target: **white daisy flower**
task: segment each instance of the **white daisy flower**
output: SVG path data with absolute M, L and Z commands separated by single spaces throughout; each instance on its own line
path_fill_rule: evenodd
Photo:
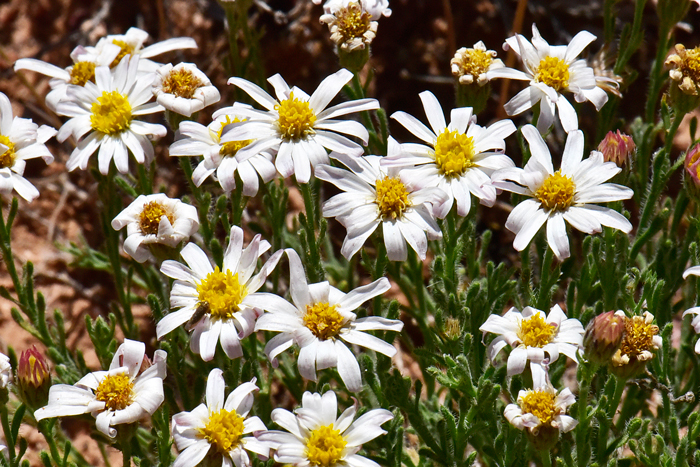
M 326 5 L 326 13 L 319 18 L 321 22 L 327 24 L 331 33 L 331 39 L 343 52 L 351 52 L 355 50 L 362 50 L 370 46 L 376 36 L 378 23 L 372 20 L 372 15 L 364 7 L 364 2 L 357 0 L 339 0 L 334 2 L 331 6 Z
M 611 359 L 612 365 L 611 369 L 617 376 L 627 379 L 640 371 L 646 366 L 646 362 L 650 360 L 654 357 L 654 352 L 661 348 L 663 344 L 662 338 L 659 334 L 659 327 L 654 324 L 654 315 L 645 310 L 641 316 L 625 317 L 625 331 L 621 342 L 619 348 Z
M 100 39 L 94 47 L 85 47 L 88 51 L 96 55 L 100 55 L 104 48 L 116 45 L 120 47 L 120 51 L 110 65 L 112 69 L 117 66 L 125 56 L 129 55 L 133 56 L 137 54 L 140 58 L 138 69 L 140 73 L 154 73 L 162 64 L 150 60 L 150 58 L 175 50 L 190 49 L 197 49 L 197 44 L 193 38 L 187 37 L 171 38 L 143 48 L 143 44 L 148 40 L 149 36 L 147 32 L 131 26 L 124 35 L 109 35 Z
M 225 192 L 232 192 L 236 187 L 236 172 L 242 180 L 244 196 L 256 196 L 259 186 L 258 174 L 265 184 L 273 179 L 277 172 L 272 160 L 272 156 L 266 152 L 253 155 L 246 159 L 242 159 L 238 153 L 240 149 L 252 143 L 253 140 L 221 142 L 221 134 L 228 125 L 242 121 L 246 118 L 232 114 L 225 114 L 219 116 L 206 127 L 196 122 L 186 121 L 181 122 L 175 136 L 176 140 L 170 147 L 169 152 L 170 156 L 202 156 L 203 159 L 193 172 L 192 179 L 196 186 L 200 186 L 208 176 L 214 175 Z M 234 110 L 244 105 L 238 104 L 228 108 Z
M 127 226 L 127 237 L 124 243 L 124 251 L 135 260 L 140 263 L 153 258 L 148 246 L 154 244 L 163 244 L 175 249 L 180 242 L 185 241 L 199 229 L 198 213 L 195 207 L 182 202 L 178 199 L 169 198 L 164 193 L 148 195 L 141 195 L 112 220 L 111 226 L 117 231 Z
M 53 162 L 53 157 L 45 145 L 45 142 L 56 134 L 56 129 L 45 125 L 40 127 L 29 119 L 13 117 L 12 106 L 6 94 L 0 93 L 0 194 L 10 196 L 14 189 L 21 197 L 30 202 L 39 195 L 39 191 L 28 181 L 23 176 L 27 159 L 41 157 L 47 164 Z
M 223 260 L 223 269 L 214 268 L 204 252 L 193 242 L 182 248 L 181 255 L 189 267 L 172 260 L 163 261 L 161 272 L 167 276 L 176 279 L 171 290 L 170 305 L 178 310 L 172 312 L 159 321 L 156 328 L 158 340 L 184 323 L 194 327 L 190 344 L 193 352 L 201 355 L 204 361 L 212 360 L 219 340 L 226 355 L 232 359 L 243 355 L 240 339 L 245 338 L 253 332 L 256 320 L 263 312 L 257 307 L 255 299 L 262 294 L 256 292 L 263 286 L 268 275 L 272 272 L 283 252 L 279 250 L 270 257 L 257 275 L 253 275 L 259 258 L 270 248 L 270 244 L 257 234 L 247 247 L 243 248 L 243 230 L 235 225 L 230 231 L 230 241 Z
M 371 15 L 371 18 L 374 22 L 382 16 L 388 17 L 391 16 L 392 11 L 389 7 L 389 0 L 361 0 L 363 10 L 367 12 Z M 348 0 L 326 0 L 323 6 L 325 14 L 331 14 L 341 8 L 347 6 Z M 313 0 L 313 3 L 320 4 L 323 0 Z
M 565 91 L 572 92 L 577 102 L 591 101 L 599 111 L 608 99 L 607 93 L 597 85 L 593 69 L 582 59 L 577 59 L 582 50 L 595 40 L 596 36 L 587 31 L 580 31 L 567 46 L 550 46 L 540 35 L 534 23 L 532 43 L 519 34 L 505 40 L 504 50 L 512 49 L 521 59 L 525 68 L 524 72 L 504 67 L 487 72 L 488 78 L 508 78 L 529 81 L 529 86 L 514 97 L 504 106 L 508 115 L 518 115 L 540 102 L 540 111 L 537 127 L 544 134 L 554 122 L 555 106 L 558 111 L 561 123 L 566 133 L 578 129 L 578 119 L 575 109 L 567 99 L 561 94 Z
M 257 435 L 268 430 L 258 416 L 248 417 L 254 402 L 253 392 L 260 390 L 255 384 L 255 379 L 241 384 L 225 398 L 225 384 L 222 370 L 215 368 L 209 373 L 206 390 L 205 401 L 190 412 L 180 412 L 172 417 L 172 434 L 177 448 L 180 452 L 172 467 L 191 467 L 201 463 L 210 451 L 222 456 L 222 467 L 249 467 L 253 464 L 246 450 L 265 458 L 270 456 L 270 445 L 257 440 L 254 436 L 243 436 L 247 434 Z
M 333 184 L 344 191 L 325 202 L 323 208 L 323 217 L 335 217 L 348 230 L 340 253 L 348 260 L 358 252 L 375 229 L 381 225 L 388 258 L 393 261 L 405 261 L 408 253 L 406 242 L 412 247 L 423 261 L 426 257 L 429 239 L 434 240 L 443 237 L 433 213 L 434 206 L 440 206 L 447 202 L 448 195 L 437 187 L 422 187 L 423 181 L 417 180 L 407 171 L 391 167 L 385 168 L 380 167 L 380 163 L 383 158 L 379 156 L 364 156 L 354 160 L 334 152 L 333 157 L 343 162 L 351 171 L 324 165 L 316 167 L 316 177 Z M 398 150 L 398 143 L 390 139 L 390 154 Z
M 323 394 L 306 392 L 303 395 L 301 408 L 296 409 L 294 414 L 284 409 L 278 408 L 272 411 L 271 419 L 286 431 L 271 430 L 259 435 L 259 441 L 274 443 L 275 447 L 274 460 L 282 464 L 290 464 L 295 467 L 309 466 L 338 467 L 342 466 L 353 467 L 380 467 L 376 462 L 357 454 L 364 443 L 386 433 L 380 426 L 393 418 L 393 414 L 386 409 L 372 409 L 354 421 L 356 406 L 348 407 L 338 418 L 337 413 L 337 398 L 332 390 Z
M 543 311 L 530 307 L 525 307 L 522 313 L 513 307 L 504 316 L 490 315 L 484 324 L 478 329 L 484 333 L 493 333 L 499 335 L 489 345 L 487 350 L 489 357 L 492 362 L 506 345 L 510 345 L 512 349 L 507 360 L 507 376 L 523 373 L 528 361 L 538 365 L 531 365 L 532 374 L 541 374 L 539 366 L 556 361 L 561 352 L 577 363 L 577 350 L 582 349 L 584 329 L 581 323 L 577 319 L 567 318 L 560 306 L 555 304 L 547 317 Z
M 51 110 L 56 111 L 58 103 L 66 99 L 66 93 L 69 85 L 84 86 L 88 81 L 95 82 L 95 68 L 101 66 L 109 66 L 120 53 L 120 46 L 109 44 L 101 49 L 99 54 L 92 53 L 82 46 L 78 46 L 71 52 L 70 56 L 73 61 L 73 65 L 63 69 L 52 64 L 35 59 L 27 58 L 20 59 L 15 62 L 14 70 L 30 70 L 53 78 L 48 82 L 51 90 L 46 97 L 46 104 Z
M 135 120 L 137 116 L 163 111 L 163 107 L 155 103 L 147 103 L 153 96 L 151 88 L 153 80 L 147 77 L 139 77 L 137 70 L 139 63 L 138 55 L 128 60 L 123 60 L 112 73 L 108 67 L 96 67 L 95 72 L 96 83 L 87 82 L 84 87 L 73 86 L 67 90 L 67 99 L 58 104 L 57 113 L 71 118 L 59 130 L 57 138 L 61 143 L 72 135 L 79 142 L 66 164 L 69 171 L 79 168 L 83 170 L 87 168 L 90 156 L 99 148 L 98 163 L 100 172 L 106 176 L 111 161 L 113 158 L 120 173 L 128 173 L 130 151 L 138 163 L 149 161 L 155 156 L 151 140 L 165 136 L 167 132 L 164 126 Z
M 265 151 L 278 150 L 274 163 L 279 173 L 286 178 L 294 174 L 298 183 L 307 183 L 310 178 L 313 166 L 330 163 L 326 149 L 358 157 L 363 153 L 363 147 L 338 133 L 353 135 L 366 144 L 369 132 L 361 123 L 349 120 L 337 120 L 336 117 L 351 113 L 376 109 L 380 107 L 376 99 L 358 99 L 326 108 L 330 102 L 353 76 L 352 72 L 342 69 L 323 80 L 311 97 L 297 87 L 290 88 L 278 73 L 267 80 L 275 89 L 277 101 L 257 85 L 240 78 L 230 78 L 228 83 L 238 86 L 268 111 L 234 109 L 249 119 L 225 130 L 220 142 L 255 140 L 252 144 L 239 150 L 239 156 L 244 159 Z M 224 108 L 214 114 L 214 118 L 233 110 Z
M 516 234 L 513 247 L 521 252 L 545 223 L 548 244 L 560 261 L 570 257 L 570 252 L 565 221 L 578 230 L 590 234 L 599 233 L 604 225 L 628 233 L 633 229 L 631 223 L 619 212 L 591 203 L 611 202 L 632 198 L 632 189 L 616 184 L 604 183 L 622 170 L 613 162 L 604 162 L 602 153 L 593 150 L 587 159 L 582 160 L 584 145 L 583 133 L 578 130 L 568 134 L 562 157 L 561 169 L 554 172 L 551 155 L 547 146 L 537 130 L 531 124 L 522 127 L 522 133 L 528 142 L 532 156 L 524 169 L 517 168 L 505 169 L 493 174 L 493 185 L 498 188 L 531 197 L 514 207 L 506 222 L 506 228 Z
M 382 278 L 370 284 L 359 287 L 346 294 L 332 286 L 327 281 L 308 285 L 299 255 L 294 250 L 286 249 L 290 265 L 290 292 L 293 305 L 280 297 L 272 294 L 258 294 L 253 303 L 269 312 L 259 317 L 255 330 L 281 332 L 266 344 L 265 352 L 273 365 L 277 365 L 276 356 L 296 343 L 300 348 L 297 365 L 300 373 L 306 379 L 317 381 L 316 370 L 337 367 L 339 374 L 349 391 L 359 391 L 362 386 L 360 367 L 355 356 L 346 344 L 355 344 L 392 357 L 396 352 L 395 346 L 362 331 L 377 330 L 401 332 L 403 325 L 401 321 L 372 316 L 358 319 L 353 311 L 365 302 L 386 292 L 390 287 L 388 279 Z
M 158 103 L 168 110 L 187 117 L 220 100 L 220 94 L 217 88 L 213 86 L 207 76 L 192 63 L 180 63 L 176 65 L 167 64 L 157 69 L 154 83 L 153 92 Z
M 488 50 L 482 40 L 478 42 L 471 48 L 463 47 L 457 50 L 450 63 L 452 73 L 461 85 L 469 85 L 475 83 L 482 86 L 489 82 L 490 78 L 487 72 L 505 67 L 502 60 L 495 58 L 498 54 L 493 50 Z
M 683 318 L 687 315 L 695 315 L 691 321 L 691 325 L 694 329 L 696 333 L 700 333 L 700 306 L 688 308 L 683 314 Z M 690 275 L 700 276 L 700 266 L 694 266 L 687 269 L 683 274 L 683 278 L 686 279 Z M 700 339 L 697 340 L 695 347 L 695 352 L 700 354 Z
M 0 389 L 6 388 L 12 379 L 12 368 L 9 361 L 9 357 L 1 353 L 0 354 Z
M 516 428 L 520 430 L 527 429 L 534 437 L 541 433 L 545 436 L 549 436 L 548 431 L 553 428 L 557 433 L 565 433 L 575 428 L 578 422 L 570 416 L 566 414 L 570 406 L 576 402 L 576 398 L 567 387 L 558 392 L 547 379 L 538 378 L 539 381 L 533 380 L 533 390 L 519 390 L 517 402 L 508 404 L 504 411 L 504 417 Z
M 48 418 L 68 416 L 90 413 L 96 418 L 96 426 L 99 431 L 112 438 L 116 436 L 116 430 L 112 426 L 134 422 L 154 413 L 164 400 L 163 381 L 166 375 L 166 351 L 156 349 L 152 364 L 142 367 L 148 360 L 145 356 L 145 344 L 141 342 L 125 339 L 114 355 L 109 370 L 92 372 L 81 379 L 73 386 L 61 384 L 52 386 L 49 391 L 48 405 L 35 411 L 34 415 L 37 421 Z
M 390 116 L 427 144 L 401 144 L 401 153 L 392 155 L 382 160 L 382 165 L 394 167 L 416 167 L 407 170 L 417 179 L 421 179 L 424 186 L 436 186 L 449 195 L 446 202 L 434 209 L 437 216 L 444 219 L 456 200 L 458 216 L 466 216 L 471 209 L 471 194 L 480 199 L 483 205 L 492 206 L 495 202 L 497 194 L 496 190 L 491 184 L 491 175 L 497 170 L 514 166 L 513 161 L 503 153 L 506 147 L 504 139 L 516 131 L 515 125 L 509 120 L 498 121 L 487 128 L 478 125 L 470 107 L 452 109 L 450 125 L 446 124 L 443 111 L 437 98 L 429 91 L 424 91 L 420 95 L 431 129 L 426 126 L 414 117 L 402 111 L 396 112 Z

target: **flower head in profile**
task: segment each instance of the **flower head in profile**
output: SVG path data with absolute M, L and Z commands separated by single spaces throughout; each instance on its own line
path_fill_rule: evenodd
M 225 192 L 232 192 L 236 187 L 236 173 L 240 179 L 243 185 L 242 193 L 246 196 L 256 196 L 259 186 L 259 177 L 265 183 L 269 182 L 277 173 L 276 168 L 272 162 L 273 156 L 266 152 L 256 154 L 244 159 L 239 154 L 239 150 L 251 144 L 253 140 L 221 142 L 221 136 L 226 127 L 246 119 L 233 113 L 219 115 L 213 122 L 206 126 L 190 121 L 182 121 L 176 134 L 176 140 L 170 147 L 169 152 L 170 156 L 200 156 L 204 158 L 193 172 L 192 179 L 196 186 L 200 186 L 206 178 L 214 175 Z M 243 104 L 238 104 L 228 108 L 233 112 Z
M 139 77 L 137 71 L 139 64 L 139 57 L 135 56 L 128 60 L 122 60 L 112 73 L 108 67 L 103 66 L 95 68 L 95 83 L 88 81 L 83 87 L 73 86 L 68 89 L 66 99 L 58 104 L 57 113 L 71 118 L 59 129 L 57 139 L 62 142 L 72 135 L 78 142 L 66 165 L 69 171 L 79 168 L 85 170 L 92 154 L 98 150 L 98 168 L 103 175 L 108 174 L 111 161 L 114 160 L 117 170 L 122 173 L 127 173 L 129 169 L 129 151 L 139 164 L 152 160 L 154 156 L 152 140 L 165 136 L 166 130 L 164 126 L 140 121 L 136 117 L 164 110 L 158 103 L 149 103 L 153 96 L 151 88 L 153 77 Z
M 691 95 L 697 95 L 700 88 L 700 47 L 688 50 L 681 44 L 676 44 L 675 49 L 675 54 L 670 55 L 664 64 L 670 67 L 669 75 L 671 79 L 677 82 L 680 89 L 685 93 Z
M 620 132 L 620 130 L 615 131 L 617 132 L 609 131 L 598 147 L 598 151 L 602 153 L 605 162 L 613 162 L 621 168 L 636 151 L 636 146 L 631 136 Z
M 334 217 L 348 230 L 341 251 L 344 257 L 349 259 L 359 251 L 372 233 L 381 225 L 388 258 L 392 261 L 405 261 L 408 255 L 407 242 L 422 260 L 426 257 L 429 239 L 433 240 L 443 237 L 433 213 L 433 207 L 443 205 L 447 200 L 448 194 L 436 187 L 421 187 L 422 182 L 414 177 L 409 179 L 408 171 L 392 167 L 381 168 L 380 163 L 383 158 L 379 156 L 365 156 L 353 159 L 334 153 L 333 157 L 343 162 L 351 171 L 324 165 L 316 169 L 316 177 L 333 184 L 344 192 L 334 196 L 323 204 L 323 216 Z M 390 141 L 389 145 L 398 148 L 398 143 Z M 395 150 L 390 149 L 390 155 Z
M 504 411 L 504 417 L 516 428 L 522 430 L 527 429 L 529 437 L 536 447 L 546 450 L 558 441 L 559 434 L 568 432 L 575 428 L 578 422 L 570 416 L 566 414 L 570 406 L 576 402 L 575 397 L 568 388 L 558 391 L 551 385 L 545 373 L 543 378 L 533 378 L 533 389 L 519 391 L 516 403 L 508 404 Z
M 533 375 L 542 373 L 539 367 L 544 364 L 556 361 L 562 353 L 577 362 L 577 351 L 582 347 L 584 330 L 582 324 L 576 319 L 567 317 L 558 305 L 554 305 L 547 316 L 543 311 L 530 307 L 526 307 L 520 312 L 516 308 L 512 308 L 502 316 L 491 314 L 479 330 L 485 333 L 493 333 L 499 335 L 489 344 L 487 352 L 492 363 L 500 351 L 508 344 L 512 349 L 507 360 L 507 372 L 509 376 L 522 373 L 528 361 L 538 365 L 530 365 Z
M 337 399 L 334 391 L 328 391 L 323 394 L 306 392 L 303 395 L 301 408 L 296 409 L 294 414 L 282 408 L 273 409 L 271 416 L 272 420 L 286 431 L 271 430 L 259 435 L 258 440 L 273 443 L 275 461 L 282 464 L 290 464 L 296 467 L 307 466 L 330 467 L 380 467 L 376 462 L 357 454 L 364 443 L 386 433 L 380 426 L 393 418 L 393 414 L 386 409 L 372 409 L 355 420 L 356 406 L 351 406 L 338 416 Z
M 186 240 L 197 231 L 199 227 L 198 214 L 196 208 L 177 199 L 169 198 L 164 193 L 148 195 L 141 195 L 112 220 L 111 226 L 117 231 L 127 226 L 127 237 L 124 243 L 124 251 L 135 260 L 140 263 L 153 258 L 148 245 L 161 244 L 174 248 L 181 242 Z
M 197 49 L 197 44 L 193 38 L 187 37 L 172 38 L 144 47 L 144 43 L 149 39 L 149 34 L 145 31 L 134 27 L 130 27 L 125 34 L 113 35 L 108 35 L 100 39 L 94 47 L 85 47 L 89 52 L 99 56 L 105 48 L 115 45 L 120 48 L 119 52 L 110 64 L 110 68 L 115 68 L 121 61 L 124 57 L 138 55 L 141 59 L 138 63 L 138 71 L 141 73 L 153 73 L 162 65 L 149 59 L 153 57 L 172 51 L 186 49 Z
M 284 179 L 294 174 L 298 183 L 307 183 L 315 166 L 330 163 L 326 149 L 357 157 L 363 153 L 363 147 L 341 134 L 355 136 L 365 145 L 369 137 L 367 129 L 359 122 L 348 120 L 338 120 L 337 117 L 356 112 L 378 109 L 379 105 L 375 99 L 360 99 L 346 102 L 327 108 L 329 103 L 352 78 L 354 74 L 344 68 L 323 80 L 311 97 L 298 87 L 290 88 L 278 73 L 267 80 L 275 89 L 276 99 L 256 85 L 241 78 L 230 78 L 228 83 L 238 86 L 267 110 L 263 111 L 248 109 L 236 109 L 234 111 L 249 119 L 229 128 L 222 135 L 221 142 L 255 140 L 252 144 L 239 150 L 239 156 L 243 159 L 267 151 L 276 151 L 275 166 Z M 213 114 L 215 118 L 223 114 L 232 113 L 231 108 L 224 108 Z
M 56 129 L 45 125 L 40 127 L 29 119 L 13 117 L 12 106 L 6 94 L 0 93 L 0 195 L 10 196 L 13 190 L 23 198 L 30 202 L 39 196 L 39 190 L 23 177 L 27 159 L 41 157 L 47 164 L 53 162 L 53 157 L 45 145 L 46 141 L 56 134 Z
M 361 50 L 370 46 L 376 35 L 378 23 L 372 20 L 372 15 L 364 7 L 364 2 L 361 0 L 343 0 L 334 2 L 332 6 L 326 10 L 329 11 L 320 17 L 321 22 L 327 24 L 331 33 L 331 39 L 342 51 L 349 52 L 356 50 Z
M 281 332 L 266 344 L 265 353 L 276 366 L 276 356 L 296 343 L 300 348 L 297 365 L 300 373 L 305 379 L 317 381 L 316 371 L 337 366 L 339 374 L 349 391 L 360 391 L 362 384 L 360 368 L 357 359 L 348 346 L 354 344 L 365 347 L 390 357 L 396 354 L 395 346 L 365 332 L 369 330 L 394 331 L 399 332 L 404 328 L 402 321 L 373 316 L 358 319 L 354 311 L 363 303 L 387 291 L 391 287 L 386 277 L 357 288 L 346 294 L 332 286 L 327 281 L 308 285 L 300 258 L 294 250 L 286 249 L 290 264 L 290 293 L 293 304 L 275 295 L 265 294 L 256 299 L 256 304 L 267 311 L 257 322 L 256 330 Z
M 580 31 L 567 46 L 551 46 L 541 37 L 534 23 L 532 43 L 519 33 L 505 40 L 504 49 L 512 49 L 520 58 L 525 68 L 523 72 L 504 67 L 489 71 L 487 75 L 489 79 L 497 77 L 529 81 L 529 85 L 504 105 L 508 115 L 518 115 L 540 102 L 540 111 L 537 127 L 541 133 L 545 133 L 554 122 L 555 108 L 559 113 L 559 118 L 565 131 L 569 132 L 578 129 L 578 119 L 575 109 L 563 95 L 564 91 L 573 93 L 577 102 L 591 101 L 599 111 L 608 99 L 607 93 L 598 86 L 593 69 L 587 65 L 585 60 L 577 58 L 584 48 L 597 38 L 588 31 Z
M 507 219 L 506 228 L 516 234 L 513 247 L 521 252 L 545 223 L 547 242 L 560 262 L 570 256 L 570 250 L 565 221 L 578 230 L 588 234 L 599 233 L 604 225 L 629 234 L 632 224 L 619 212 L 593 203 L 618 201 L 631 198 L 634 192 L 627 187 L 605 182 L 622 170 L 613 162 L 604 162 L 601 152 L 593 151 L 587 159 L 582 160 L 584 144 L 583 134 L 579 129 L 568 134 L 562 157 L 561 169 L 554 171 L 550 152 L 538 131 L 531 125 L 525 125 L 521 131 L 528 142 L 532 156 L 524 169 L 514 168 L 501 170 L 493 175 L 493 183 L 496 187 L 529 197 L 514 208 Z
M 683 313 L 683 318 L 687 315 L 695 315 L 691 321 L 691 325 L 694 329 L 696 333 L 700 333 L 700 306 L 695 306 L 697 307 L 692 307 Z M 689 275 L 700 276 L 700 266 L 694 266 L 689 268 L 684 272 L 683 277 L 685 280 Z M 700 354 L 700 339 L 698 339 L 694 347 L 695 353 Z
M 153 92 L 157 102 L 168 110 L 187 117 L 220 100 L 220 94 L 217 88 L 213 86 L 207 76 L 192 63 L 180 63 L 176 65 L 167 64 L 157 69 L 153 86 Z
M 653 352 L 662 347 L 662 337 L 658 335 L 659 329 L 653 322 L 654 316 L 646 310 L 642 316 L 625 317 L 625 330 L 623 338 L 619 348 L 612 358 L 612 365 L 611 370 L 620 377 L 626 378 L 632 376 L 642 370 L 645 366 L 647 361 L 651 360 L 655 356 Z
M 482 41 L 478 41 L 472 48 L 463 47 L 457 50 L 450 62 L 451 72 L 461 85 L 470 85 L 475 83 L 482 86 L 489 82 L 489 77 L 488 72 L 504 67 L 503 62 L 499 59 L 495 58 L 498 54 L 493 50 L 488 50 Z
M 205 401 L 190 412 L 180 412 L 172 417 L 172 433 L 177 448 L 180 453 L 172 467 L 189 467 L 197 465 L 208 456 L 222 456 L 222 466 L 250 467 L 253 463 L 247 451 L 254 453 L 266 460 L 270 454 L 270 445 L 257 440 L 254 436 L 243 436 L 252 434 L 257 435 L 268 430 L 258 416 L 248 417 L 254 401 L 254 393 L 259 389 L 255 384 L 255 379 L 241 384 L 225 398 L 225 384 L 222 370 L 215 368 L 208 374 Z
M 91 52 L 83 46 L 77 46 L 70 54 L 73 64 L 64 69 L 43 61 L 31 58 L 23 58 L 15 61 L 14 70 L 27 70 L 36 72 L 52 78 L 49 82 L 51 90 L 46 97 L 46 104 L 51 110 L 56 111 L 58 103 L 66 99 L 67 90 L 71 85 L 83 86 L 88 82 L 95 82 L 95 69 L 100 66 L 109 66 L 120 53 L 120 47 L 112 43 L 103 47 L 97 54 L 95 50 Z
M 496 199 L 496 190 L 491 184 L 491 176 L 496 170 L 513 167 L 514 163 L 504 152 L 506 147 L 504 139 L 516 131 L 514 124 L 509 120 L 498 121 L 487 128 L 478 125 L 470 107 L 456 108 L 451 111 L 451 122 L 447 125 L 440 103 L 430 91 L 424 91 L 420 95 L 431 129 L 426 126 L 414 117 L 404 112 L 396 112 L 390 116 L 427 144 L 401 144 L 401 151 L 382 160 L 382 165 L 389 167 L 405 167 L 411 179 L 420 180 L 423 186 L 438 187 L 448 195 L 446 202 L 433 208 L 438 218 L 444 218 L 456 202 L 458 215 L 465 216 L 469 213 L 471 206 L 471 194 L 480 199 L 482 204 L 492 206 Z
M 262 313 L 255 300 L 261 294 L 257 292 L 263 285 L 268 275 L 272 272 L 284 251 L 280 250 L 271 256 L 258 273 L 254 275 L 259 258 L 270 248 L 270 244 L 257 234 L 247 247 L 243 248 L 244 233 L 240 227 L 235 226 L 231 228 L 229 244 L 223 258 L 223 268 L 213 267 L 206 255 L 195 243 L 189 243 L 180 252 L 187 266 L 173 260 L 164 261 L 160 271 L 167 276 L 176 279 L 171 290 L 170 303 L 175 310 L 159 321 L 156 327 L 158 340 L 185 323 L 194 328 L 190 343 L 193 352 L 201 355 L 204 361 L 212 360 L 219 341 L 227 357 L 234 359 L 243 356 L 240 340 L 253 332 L 256 320 Z
M 34 415 L 37 421 L 48 418 L 70 416 L 91 413 L 96 419 L 96 426 L 99 431 L 112 438 L 116 436 L 116 429 L 111 427 L 116 425 L 135 422 L 148 415 L 152 415 L 164 400 L 163 381 L 166 375 L 166 351 L 156 350 L 151 365 L 143 365 L 149 361 L 145 356 L 145 343 L 125 339 L 114 355 L 109 370 L 92 372 L 81 379 L 73 386 L 61 384 L 50 387 L 48 405 L 35 411 Z

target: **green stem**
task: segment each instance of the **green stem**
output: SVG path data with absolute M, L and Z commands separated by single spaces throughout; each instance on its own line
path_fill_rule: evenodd
M 11 245 L 11 228 L 10 221 L 14 216 L 13 212 L 16 213 L 18 204 L 17 199 L 13 197 L 13 200 L 11 205 L 7 224 L 5 221 L 4 215 L 2 211 L 2 205 L 0 202 L 0 248 L 2 251 L 2 256 L 14 285 L 20 304 L 24 305 L 25 301 L 24 296 L 24 289 L 19 277 L 14 261 Z
M 540 456 L 542 460 L 542 463 L 543 467 L 552 467 L 551 454 L 549 450 L 542 450 L 544 451 L 539 451 Z
M 50 421 L 44 420 L 40 420 L 37 425 L 38 429 L 45 439 L 49 446 L 51 456 L 56 464 L 59 465 L 62 463 L 62 458 L 60 454 L 56 445 L 56 438 L 53 433 L 53 430 L 49 428 Z
M 4 402 L 0 408 L 0 417 L 2 425 L 4 435 L 7 445 L 7 450 L 9 461 L 10 466 L 14 466 L 15 448 L 15 439 L 13 439 L 12 434 L 10 427 L 8 409 L 7 404 Z
M 670 33 L 669 26 L 662 21 L 659 27 L 659 31 L 656 56 L 650 74 L 650 82 L 645 111 L 645 118 L 647 122 L 653 122 L 654 120 L 659 93 L 664 80 L 662 72 L 668 50 L 669 37 Z

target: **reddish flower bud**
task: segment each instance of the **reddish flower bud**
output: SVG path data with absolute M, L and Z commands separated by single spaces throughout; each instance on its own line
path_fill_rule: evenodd
M 598 147 L 598 151 L 602 153 L 606 162 L 615 162 L 618 166 L 622 167 L 630 156 L 632 154 L 636 151 L 636 146 L 631 136 L 624 134 L 617 130 L 617 133 L 610 131 L 601 142 Z
M 583 342 L 585 355 L 588 360 L 599 365 L 607 364 L 619 348 L 623 338 L 625 327 L 625 315 L 623 311 L 619 310 L 617 311 L 610 311 L 599 315 L 589 322 L 585 333 Z
M 694 186 L 700 186 L 700 178 L 699 174 L 700 168 L 700 144 L 696 144 L 696 145 L 689 149 L 686 154 L 684 165 L 686 172 L 692 179 Z
M 17 383 L 20 391 L 26 403 L 32 407 L 39 407 L 45 405 L 48 400 L 48 394 L 51 382 L 50 368 L 44 356 L 37 350 L 35 346 L 31 348 L 23 351 L 18 362 L 17 375 Z

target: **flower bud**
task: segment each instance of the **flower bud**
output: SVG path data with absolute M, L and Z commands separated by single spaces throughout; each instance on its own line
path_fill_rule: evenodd
M 44 405 L 48 402 L 48 394 L 51 383 L 51 378 L 49 366 L 44 356 L 33 345 L 32 348 L 25 350 L 20 357 L 17 370 L 18 387 L 23 398 L 29 407 L 40 407 Z
M 623 311 L 620 310 L 603 313 L 594 318 L 588 325 L 584 337 L 584 351 L 588 360 L 596 364 L 600 365 L 608 363 L 618 349 L 623 337 L 625 326 L 625 315 Z
M 631 136 L 625 134 L 617 130 L 617 132 L 609 131 L 598 147 L 598 151 L 602 153 L 606 162 L 614 162 L 620 167 L 622 167 L 628 159 L 636 150 L 636 146 Z
M 690 148 L 686 153 L 684 164 L 685 173 L 684 180 L 684 185 L 689 196 L 695 200 L 700 200 L 700 144 L 697 144 Z

